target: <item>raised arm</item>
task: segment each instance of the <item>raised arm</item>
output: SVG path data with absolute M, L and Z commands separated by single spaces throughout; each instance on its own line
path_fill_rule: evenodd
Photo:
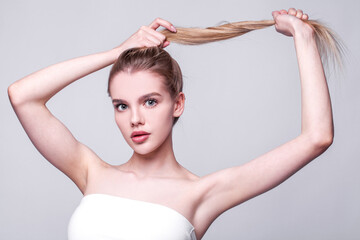
M 159 25 L 174 31 L 172 25 L 168 22 L 161 19 L 157 19 L 148 26 L 143 26 L 125 42 L 116 48 L 103 52 L 73 59 L 50 66 L 27 76 L 9 86 L 8 91 L 9 97 L 13 107 L 24 129 L 34 145 L 47 160 L 73 180 L 82 192 L 86 189 L 87 171 L 90 163 L 100 160 L 92 151 L 82 144 L 77 141 L 66 127 L 57 119 L 53 116 L 46 106 L 46 102 L 53 96 L 62 89 L 73 82 L 89 74 L 105 67 L 115 62 L 121 52 L 131 47 L 166 46 L 170 43 L 166 41 L 164 36 L 156 31 Z
M 203 219 L 206 214 L 209 219 L 214 219 L 224 211 L 269 190 L 284 181 L 312 160 L 321 154 L 331 145 L 333 138 L 333 126 L 331 104 L 327 84 L 324 73 L 322 64 L 314 37 L 314 31 L 306 22 L 308 16 L 303 14 L 301 10 L 289 9 L 288 13 L 286 10 L 272 12 L 276 24 L 275 26 L 277 31 L 288 36 L 293 36 L 295 44 L 300 74 L 301 84 L 301 106 L 302 110 L 301 123 L 301 132 L 298 137 L 267 153 L 241 166 L 223 170 L 207 176 L 200 180 L 199 185 L 199 189 L 205 194 L 199 206 L 195 221 Z

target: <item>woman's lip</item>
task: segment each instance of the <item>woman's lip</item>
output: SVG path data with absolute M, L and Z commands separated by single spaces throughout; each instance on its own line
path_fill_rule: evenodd
M 150 133 L 143 131 L 135 131 L 131 134 L 131 138 L 134 143 L 141 143 L 145 142 L 148 138 L 150 134 Z
M 146 141 L 149 137 L 150 134 L 144 134 L 142 135 L 138 135 L 134 136 L 131 138 L 134 143 L 142 143 Z
M 140 136 L 145 135 L 149 135 L 150 133 L 143 131 L 135 131 L 131 134 L 131 138 Z

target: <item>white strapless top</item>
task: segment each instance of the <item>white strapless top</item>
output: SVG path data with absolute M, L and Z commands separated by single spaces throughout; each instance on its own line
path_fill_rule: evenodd
M 196 240 L 195 231 L 193 225 L 182 215 L 176 211 L 163 205 L 151 203 L 143 201 L 129 199 L 111 195 L 103 194 L 90 194 L 83 197 L 79 205 L 71 217 L 68 229 L 68 239 L 71 240 Z

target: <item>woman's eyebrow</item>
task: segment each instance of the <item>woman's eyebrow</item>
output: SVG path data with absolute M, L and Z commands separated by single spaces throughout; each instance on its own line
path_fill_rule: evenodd
M 143 101 L 151 97 L 156 96 L 160 96 L 162 95 L 156 92 L 151 92 L 153 93 L 146 94 L 140 97 L 139 100 L 139 101 Z
M 127 102 L 121 99 L 113 99 L 112 102 L 113 104 L 117 103 L 121 104 Z
M 145 100 L 151 97 L 156 96 L 162 96 L 162 95 L 156 92 L 151 92 L 153 93 L 149 93 L 144 95 L 139 98 L 139 100 L 140 102 Z M 113 98 L 112 103 L 126 103 L 126 101 L 122 99 L 114 99 Z

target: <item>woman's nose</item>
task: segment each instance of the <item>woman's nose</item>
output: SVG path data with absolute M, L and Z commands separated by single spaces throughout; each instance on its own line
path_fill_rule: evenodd
M 140 125 L 143 125 L 144 123 L 144 121 L 140 110 L 138 109 L 132 109 L 131 121 L 131 125 L 132 127 Z

